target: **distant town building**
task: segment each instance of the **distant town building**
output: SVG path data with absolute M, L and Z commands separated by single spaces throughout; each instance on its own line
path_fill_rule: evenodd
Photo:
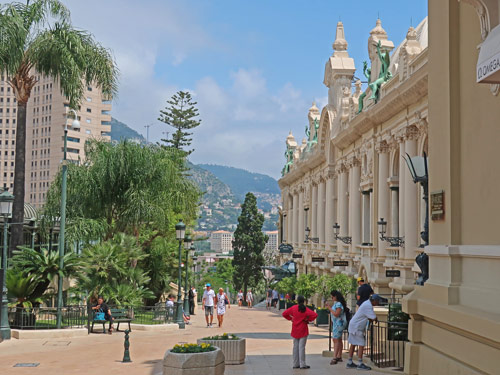
M 219 231 L 212 232 L 210 239 L 210 247 L 212 251 L 219 253 L 228 253 L 233 250 L 232 245 L 233 233 L 228 231 L 219 230 Z
M 269 238 L 267 242 L 265 247 L 265 251 L 273 252 L 278 250 L 278 232 L 277 230 L 275 231 L 269 231 L 265 232 L 268 236 Z

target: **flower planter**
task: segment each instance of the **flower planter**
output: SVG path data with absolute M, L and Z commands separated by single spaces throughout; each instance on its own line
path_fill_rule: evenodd
M 199 353 L 174 353 L 170 350 L 166 351 L 163 361 L 163 375 L 197 375 L 201 374 L 208 375 L 223 375 L 225 370 L 225 361 L 224 354 L 219 347 L 215 351 Z
M 287 309 L 295 305 L 297 305 L 297 303 L 295 302 L 287 301 L 286 304 L 286 309 Z
M 236 340 L 210 340 L 198 339 L 197 342 L 198 344 L 205 343 L 210 344 L 221 349 L 224 354 L 225 360 L 225 365 L 233 365 L 242 364 L 245 362 L 246 350 L 246 340 L 241 338 Z
M 317 326 L 320 325 L 327 325 L 329 321 L 329 316 L 328 318 L 329 311 L 326 309 L 321 309 L 317 308 L 316 311 L 316 312 L 318 315 L 315 325 Z
M 286 303 L 286 301 L 284 300 L 279 300 L 279 310 L 284 309 L 285 309 Z

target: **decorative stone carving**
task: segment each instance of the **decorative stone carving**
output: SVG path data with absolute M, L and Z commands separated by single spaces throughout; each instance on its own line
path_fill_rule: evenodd
M 419 129 L 414 125 L 409 125 L 411 126 L 407 126 L 404 130 L 404 140 L 413 140 L 418 138 L 419 134 Z
M 341 122 L 345 122 L 349 120 L 349 104 L 351 92 L 349 88 L 349 87 L 346 86 L 342 88 L 343 96 L 341 102 Z
M 389 152 L 390 148 L 390 147 L 387 141 L 386 140 L 382 140 L 376 144 L 375 149 L 377 153 L 385 153 Z
M 488 35 L 490 31 L 490 20 L 489 16 L 488 9 L 482 0 L 457 0 L 462 1 L 469 4 L 474 7 L 479 18 L 480 22 L 480 27 L 481 37 L 483 41 L 485 40 Z

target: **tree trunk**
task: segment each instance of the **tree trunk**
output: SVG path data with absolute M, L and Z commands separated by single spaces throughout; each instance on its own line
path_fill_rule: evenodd
M 26 145 L 26 126 L 27 104 L 19 101 L 18 100 L 16 135 L 15 162 L 14 187 L 14 199 L 12 213 L 12 223 L 15 223 L 11 226 L 10 255 L 19 246 L 23 244 L 23 233 L 24 211 L 25 187 Z

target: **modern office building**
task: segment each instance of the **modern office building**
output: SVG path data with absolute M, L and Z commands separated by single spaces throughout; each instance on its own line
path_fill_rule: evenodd
M 275 231 L 268 231 L 264 233 L 269 237 L 269 238 L 265 246 L 265 251 L 270 252 L 268 253 L 273 253 L 277 252 L 278 248 L 278 232 L 277 230 Z
M 233 237 L 233 233 L 228 231 L 219 230 L 212 233 L 210 237 L 210 245 L 211 251 L 218 253 L 228 253 L 233 250 L 232 243 Z
M 92 138 L 110 140 L 111 103 L 103 98 L 101 92 L 93 86 L 87 87 L 78 112 L 78 118 L 81 124 L 81 128 L 77 130 L 71 129 L 73 114 L 68 120 L 68 102 L 61 93 L 58 83 L 51 78 L 38 76 L 38 82 L 33 88 L 27 107 L 26 142 L 26 170 L 25 201 L 31 204 L 36 208 L 41 208 L 44 204 L 49 186 L 59 169 L 63 158 L 63 146 L 64 126 L 67 121 L 69 129 L 68 133 L 67 158 L 72 162 L 79 162 L 85 159 L 84 147 L 86 142 Z M 1 167 L 2 185 L 13 191 L 15 152 L 15 137 L 17 104 L 11 88 L 2 76 L 0 84 L 0 133 Z

